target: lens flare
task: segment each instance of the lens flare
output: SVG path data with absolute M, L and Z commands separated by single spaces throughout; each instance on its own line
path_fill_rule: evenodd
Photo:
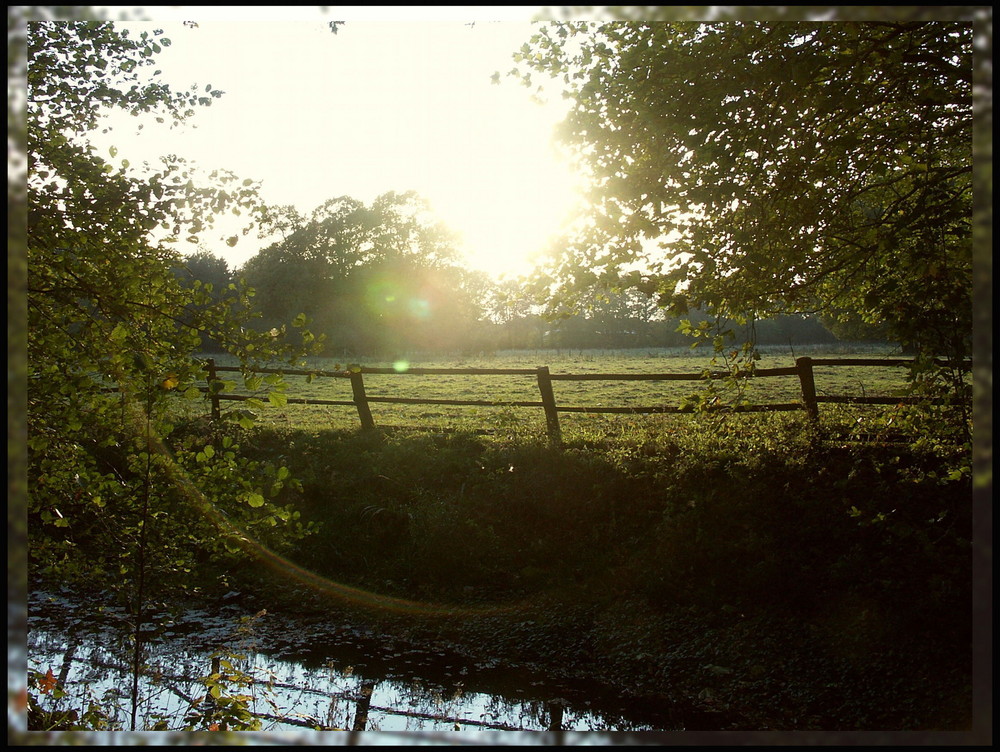
M 421 319 L 425 319 L 429 317 L 431 313 L 431 304 L 427 299 L 413 297 L 407 301 L 407 308 L 411 317 Z

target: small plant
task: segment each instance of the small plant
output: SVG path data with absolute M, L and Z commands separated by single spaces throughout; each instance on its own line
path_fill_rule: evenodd
M 241 617 L 236 633 L 240 637 L 238 647 L 246 652 L 223 650 L 212 655 L 211 673 L 200 679 L 207 691 L 193 703 L 185 718 L 185 730 L 238 731 L 253 731 L 263 729 L 263 716 L 256 711 L 258 702 L 263 701 L 280 716 L 280 711 L 273 698 L 271 681 L 260 682 L 253 672 L 240 667 L 241 661 L 252 664 L 256 643 L 256 626 L 267 613 L 264 609 L 253 615 Z M 258 697 L 258 689 L 263 685 L 266 694 Z
M 218 652 L 212 656 L 212 672 L 201 679 L 206 689 L 206 694 L 196 700 L 186 717 L 184 730 L 237 731 L 260 731 L 263 725 L 260 717 L 256 715 L 253 709 L 255 697 L 241 690 L 250 689 L 255 684 L 254 676 L 238 668 L 235 662 L 247 657 L 238 653 Z
M 92 701 L 88 702 L 86 708 L 57 709 L 59 702 L 69 696 L 50 667 L 45 673 L 29 667 L 26 698 L 27 705 L 28 731 L 99 730 L 116 730 L 117 726 L 114 720 L 100 704 Z M 52 697 L 55 707 L 45 707 L 38 696 Z

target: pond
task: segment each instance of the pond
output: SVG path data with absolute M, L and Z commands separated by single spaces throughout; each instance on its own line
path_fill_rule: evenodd
M 474 661 L 455 654 L 396 643 L 363 627 L 336 625 L 323 629 L 291 622 L 277 624 L 266 611 L 248 612 L 237 604 L 222 604 L 211 611 L 193 608 L 169 617 L 162 613 L 152 620 L 158 626 L 147 633 L 135 712 L 137 728 L 183 729 L 186 717 L 198 716 L 195 728 L 208 728 L 213 722 L 234 729 L 234 715 L 227 715 L 227 699 L 237 697 L 267 731 L 312 730 L 418 732 L 603 731 L 652 731 L 685 729 L 687 719 L 670 705 L 631 700 L 597 683 L 551 676 L 495 659 Z M 45 710 L 85 709 L 95 702 L 114 729 L 131 729 L 132 713 L 131 639 L 124 610 L 104 606 L 96 619 L 92 608 L 84 616 L 70 594 L 35 592 L 28 601 L 27 667 L 55 679 L 66 694 L 34 692 Z M 205 677 L 219 675 L 217 700 L 206 690 Z

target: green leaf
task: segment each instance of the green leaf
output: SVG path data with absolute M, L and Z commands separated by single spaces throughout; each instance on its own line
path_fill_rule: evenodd
M 262 507 L 265 501 L 263 496 L 259 494 L 255 493 L 251 493 L 248 497 L 247 502 L 251 507 L 256 508 Z
M 233 554 L 237 554 L 241 552 L 242 548 L 239 543 L 228 538 L 226 538 L 223 543 L 224 546 L 229 553 Z
M 145 352 L 138 352 L 133 355 L 133 364 L 135 368 L 141 371 L 149 371 L 153 369 L 154 365 L 152 358 Z
M 271 404 L 276 407 L 283 407 L 287 405 L 288 397 L 282 393 L 273 391 L 268 394 L 268 399 Z

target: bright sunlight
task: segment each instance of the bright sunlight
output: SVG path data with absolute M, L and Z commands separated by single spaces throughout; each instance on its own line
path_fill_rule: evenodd
M 168 125 L 131 118 L 116 121 L 115 129 L 95 144 L 106 152 L 114 144 L 118 162 L 127 158 L 132 165 L 172 152 L 186 156 L 207 173 L 219 167 L 262 182 L 261 196 L 274 205 L 292 204 L 305 215 L 330 198 L 347 195 L 367 203 L 384 192 L 413 190 L 429 201 L 437 216 L 460 235 L 468 265 L 496 277 L 521 274 L 565 220 L 578 198 L 573 170 L 557 156 L 552 134 L 563 113 L 559 102 L 544 104 L 533 100 L 530 91 L 505 75 L 512 66 L 511 54 L 531 36 L 531 24 L 516 22 L 346 22 L 334 35 L 325 21 L 196 21 L 126 24 L 135 34 L 161 27 L 172 41 L 157 61 L 169 83 L 182 90 L 196 84 L 202 91 L 208 86 L 225 92 L 189 126 L 171 130 Z M 250 236 L 233 248 L 205 239 L 205 246 L 237 268 L 267 243 Z M 500 72 L 500 85 L 490 83 L 493 73 Z

